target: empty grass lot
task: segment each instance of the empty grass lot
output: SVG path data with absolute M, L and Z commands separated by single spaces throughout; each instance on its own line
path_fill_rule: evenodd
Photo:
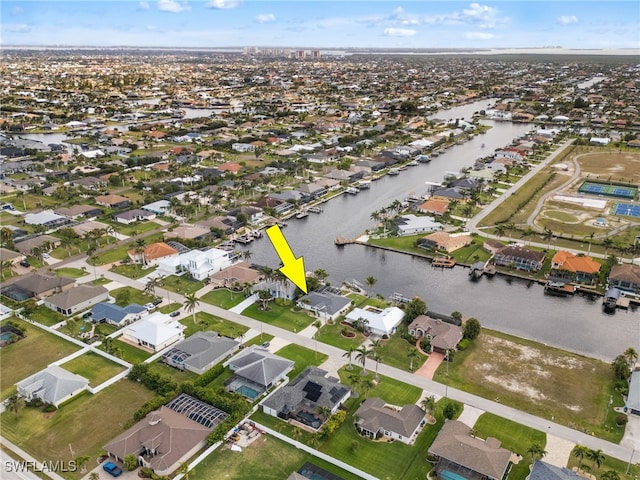
M 179 384 L 185 381 L 192 381 L 196 379 L 198 375 L 192 372 L 186 370 L 182 371 L 159 361 L 149 363 L 151 372 L 156 372 L 162 375 L 166 376 L 170 378 L 174 381 Z
M 138 348 L 134 346 L 117 339 L 114 339 L 113 344 L 114 347 L 118 347 L 122 353 L 121 358 L 126 361 L 132 364 L 136 364 L 142 362 L 151 356 L 151 353 Z M 104 346 L 100 344 L 99 348 L 104 351 Z
M 70 267 L 62 267 L 55 270 L 56 275 L 65 277 L 74 278 L 79 278 L 84 276 L 88 274 L 88 272 L 81 269 Z
M 293 379 L 309 366 L 317 366 L 323 363 L 328 358 L 327 354 L 323 354 L 295 344 L 290 344 L 277 351 L 276 354 L 287 359 L 294 361 L 295 363 L 294 369 L 288 375 L 290 379 Z
M 244 293 L 240 292 L 233 292 L 227 289 L 216 289 L 218 290 L 213 290 L 200 297 L 200 300 L 205 302 L 228 310 L 241 302 L 245 299 Z
M 50 309 L 43 305 L 39 305 L 29 316 L 30 319 L 37 322 L 47 326 L 52 326 L 58 323 L 63 321 L 66 317 L 61 314 Z
M 248 347 L 252 345 L 261 345 L 262 343 L 271 341 L 274 337 L 273 335 L 262 333 L 253 338 L 245 343 L 244 344 L 245 347 Z
M 175 302 L 163 306 L 159 308 L 158 307 L 158 311 L 162 313 L 169 314 L 175 311 L 180 309 L 182 306 L 182 304 Z
M 87 455 L 91 457 L 87 465 L 96 465 L 96 459 L 102 451 L 104 445 L 124 430 L 124 424 L 133 419 L 133 413 L 145 402 L 152 398 L 153 393 L 140 384 L 124 379 L 94 395 L 85 392 L 63 405 L 52 417 L 46 418 L 40 409 L 26 407 L 20 410 L 18 418 L 13 412 L 5 412 L 0 417 L 0 424 L 2 428 L 2 435 L 41 461 L 62 461 L 67 462 L 79 456 Z M 65 478 L 77 479 L 84 475 L 77 472 L 64 473 Z M 72 447 L 74 455 L 69 451 Z
M 138 264 L 127 264 L 125 265 L 120 265 L 112 266 L 110 270 L 115 273 L 125 276 L 132 279 L 138 279 L 154 272 L 157 267 L 147 268 L 143 268 Z
M 62 368 L 88 379 L 90 387 L 95 387 L 117 374 L 123 371 L 124 367 L 101 356 L 92 352 L 88 352 L 66 363 L 61 365 Z
M 150 296 L 145 294 L 141 291 L 132 287 L 125 286 L 117 289 L 112 290 L 110 293 L 111 296 L 116 299 L 116 304 L 122 307 L 124 307 L 132 303 L 135 303 L 140 305 L 144 305 L 155 300 Z
M 311 324 L 315 320 L 303 311 L 298 312 L 292 311 L 292 305 L 283 306 L 275 304 L 275 302 L 270 302 L 267 311 L 260 310 L 261 306 L 260 302 L 253 304 L 243 311 L 243 315 L 247 316 L 290 331 L 299 332 Z
M 183 295 L 194 293 L 204 287 L 204 283 L 203 282 L 190 279 L 180 276 L 171 275 L 164 277 L 162 281 L 164 289 Z
M 0 398 L 4 399 L 10 396 L 15 390 L 14 384 L 19 381 L 45 368 L 51 363 L 65 357 L 79 349 L 79 347 L 65 340 L 20 320 L 14 320 L 18 323 L 26 327 L 25 338 L 0 349 Z
M 270 436 L 263 436 L 241 452 L 233 452 L 227 448 L 222 448 L 206 458 L 190 475 L 190 480 L 207 480 L 220 477 L 220 472 L 224 472 L 224 478 L 228 480 L 280 480 L 288 477 L 291 473 L 300 469 L 305 462 L 311 462 L 333 473 L 346 480 L 356 480 L 358 477 L 320 459 L 314 457 L 288 444 Z
M 464 352 L 456 352 L 454 360 L 449 366 L 448 376 L 444 365 L 440 366 L 435 375 L 434 380 L 489 399 L 494 400 L 544 418 L 554 417 L 557 422 L 617 443 L 622 438 L 623 429 L 615 426 L 615 417 L 608 405 L 609 395 L 613 395 L 614 407 L 622 404 L 621 396 L 612 390 L 612 375 L 610 365 L 598 360 L 570 353 L 535 342 L 510 336 L 496 331 L 484 330 L 480 336 Z
M 546 444 L 546 435 L 545 433 L 489 413 L 483 413 L 473 427 L 476 432 L 476 436 L 480 438 L 494 437 L 501 441 L 501 446 L 524 457 L 518 464 L 514 464 L 508 476 L 508 480 L 524 480 L 529 473 L 532 462 L 531 456 L 526 452 L 533 443 L 537 443 L 544 448 Z
M 205 312 L 196 312 L 196 323 L 194 323 L 192 313 L 180 321 L 186 328 L 184 332 L 186 338 L 199 331 L 215 331 L 220 335 L 232 338 L 236 338 L 245 334 L 250 329 L 242 325 L 236 323 L 210 314 Z

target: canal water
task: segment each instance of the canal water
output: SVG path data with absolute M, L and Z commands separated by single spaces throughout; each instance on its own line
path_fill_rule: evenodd
M 304 256 L 306 271 L 323 268 L 330 274 L 328 281 L 335 285 L 354 279 L 363 284 L 366 277 L 373 276 L 378 280 L 372 290 L 387 297 L 396 292 L 408 297 L 419 296 L 425 300 L 430 310 L 446 314 L 459 310 L 466 316 L 477 317 L 483 326 L 545 343 L 592 357 L 610 360 L 630 346 L 640 350 L 640 313 L 618 310 L 614 315 L 606 315 L 601 308 L 601 299 L 591 301 L 581 296 L 569 297 L 545 296 L 542 285 L 498 275 L 493 278 L 485 277 L 476 282 L 469 281 L 468 271 L 460 266 L 450 270 L 435 269 L 424 259 L 359 245 L 335 246 L 334 241 L 338 235 L 348 238 L 356 237 L 375 225 L 370 217 L 372 212 L 388 205 L 396 199 L 403 200 L 411 192 L 422 195 L 426 190 L 425 182 L 441 182 L 446 172 L 457 172 L 463 167 L 472 165 L 475 160 L 509 144 L 513 139 L 527 132 L 533 126 L 503 122 L 486 122 L 492 129 L 462 145 L 454 146 L 429 163 L 409 168 L 396 176 L 387 176 L 371 184 L 371 188 L 356 195 L 342 195 L 325 203 L 321 214 L 310 213 L 305 219 L 290 219 L 283 231 L 295 254 Z M 280 261 L 266 236 L 251 243 L 252 262 L 277 267 Z M 468 118 L 475 112 L 488 106 L 486 100 L 439 113 L 435 117 L 445 119 Z

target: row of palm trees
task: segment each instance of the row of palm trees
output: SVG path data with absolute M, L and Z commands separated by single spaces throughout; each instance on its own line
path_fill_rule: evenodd
M 349 362 L 347 369 L 352 371 L 353 367 L 352 361 L 355 353 L 355 360 L 362 364 L 362 375 L 367 376 L 366 361 L 368 359 L 375 361 L 375 380 L 379 380 L 378 371 L 379 364 L 383 359 L 380 353 L 380 350 L 382 346 L 382 340 L 376 340 L 371 343 L 370 349 L 363 345 L 356 347 L 352 344 L 347 351 L 343 355 L 343 357 L 348 358 Z

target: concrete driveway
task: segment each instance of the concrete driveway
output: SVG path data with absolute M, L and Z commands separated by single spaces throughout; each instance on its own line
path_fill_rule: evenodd
M 640 449 L 640 416 L 636 415 L 628 415 L 628 422 L 626 426 L 625 433 L 621 442 L 620 443 L 621 445 L 626 446 L 633 449 Z
M 417 370 L 416 369 L 415 374 L 427 379 L 432 380 L 435 372 L 444 359 L 444 355 L 440 353 L 434 352 L 429 355 L 429 356 L 425 363 Z

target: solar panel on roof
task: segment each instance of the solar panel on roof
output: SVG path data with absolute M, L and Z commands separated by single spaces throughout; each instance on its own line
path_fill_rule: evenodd
M 321 391 L 317 390 L 319 391 L 308 391 L 306 395 L 306 398 L 312 402 L 316 402 L 321 395 Z

